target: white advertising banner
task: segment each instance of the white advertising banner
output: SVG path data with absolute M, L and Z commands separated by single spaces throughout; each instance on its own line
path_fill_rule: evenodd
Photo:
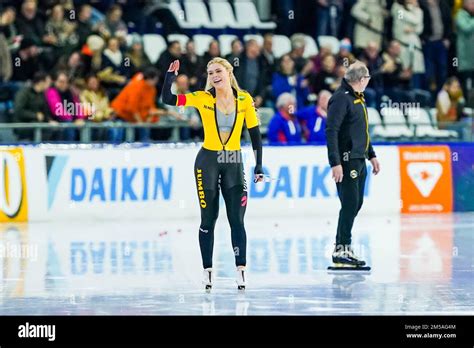
M 15 181 L 19 185 L 24 182 L 23 192 L 25 197 L 23 206 L 29 221 L 48 221 L 62 219 L 143 219 L 192 218 L 199 217 L 199 208 L 194 175 L 194 163 L 199 147 L 195 146 L 150 146 L 138 148 L 112 147 L 94 148 L 63 146 L 49 147 L 22 147 L 23 170 L 15 171 L 24 177 Z M 244 148 L 242 152 L 249 196 L 247 214 L 253 217 L 292 216 L 337 216 L 340 205 L 324 146 L 301 146 L 297 147 L 265 147 L 263 163 L 267 181 L 255 184 L 252 179 L 254 160 L 251 148 Z M 369 161 L 364 203 L 361 214 L 397 214 L 400 210 L 400 188 L 398 147 L 394 146 L 380 146 L 375 148 L 382 169 L 379 175 L 372 175 Z M 221 213 L 226 212 L 222 203 Z

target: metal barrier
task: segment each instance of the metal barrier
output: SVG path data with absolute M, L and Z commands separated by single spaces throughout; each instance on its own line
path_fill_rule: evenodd
M 164 129 L 168 128 L 172 129 L 169 141 L 172 142 L 176 142 L 180 140 L 179 133 L 179 129 L 182 128 L 189 127 L 188 123 L 184 121 L 176 121 L 160 120 L 160 123 L 147 123 L 137 124 L 122 122 L 116 122 L 110 121 L 99 123 L 87 122 L 83 125 L 79 125 L 72 123 L 60 123 L 56 124 L 42 123 L 1 123 L 0 128 L 2 130 L 33 130 L 33 136 L 32 143 L 41 143 L 43 140 L 43 130 L 49 130 L 76 129 L 79 131 L 79 141 L 83 143 L 88 143 L 92 141 L 92 137 L 91 134 L 93 129 L 109 129 L 120 128 L 125 129 L 125 142 L 135 142 L 135 134 L 134 130 L 137 128 L 152 128 L 150 129 L 160 128 Z M 0 135 L 0 137 L 0 143 L 2 140 Z
M 89 143 L 93 141 L 91 133 L 93 129 L 103 129 L 120 128 L 125 129 L 124 142 L 135 142 L 135 128 L 167 129 L 171 128 L 171 135 L 167 142 L 180 142 L 180 136 L 179 132 L 180 128 L 186 128 L 190 125 L 185 121 L 181 121 L 161 119 L 159 123 L 151 123 L 135 124 L 123 122 L 116 122 L 110 121 L 99 123 L 87 122 L 83 125 L 79 125 L 72 123 L 60 123 L 55 125 L 47 123 L 0 123 L 0 144 L 19 142 L 12 137 L 2 137 L 2 132 L 6 130 L 8 131 L 29 129 L 33 129 L 33 137 L 32 141 L 20 141 L 23 143 L 39 143 L 43 142 L 43 130 L 53 130 L 51 131 L 71 128 L 79 130 L 79 141 L 82 143 Z M 474 118 L 470 117 L 461 122 L 453 123 L 439 123 L 436 128 L 454 130 L 460 134 L 459 138 L 448 139 L 451 141 L 463 141 L 474 142 Z M 400 125 L 406 125 L 416 133 L 417 126 L 432 125 L 419 123 L 415 124 L 409 124 L 405 123 Z M 424 140 L 428 141 L 440 139 L 426 137 L 422 138 L 414 136 L 407 139 L 416 140 Z M 248 132 L 243 132 L 244 140 L 248 142 L 250 139 Z M 262 134 L 266 135 L 267 126 L 262 124 L 261 128 Z M 398 124 L 390 124 L 395 126 Z

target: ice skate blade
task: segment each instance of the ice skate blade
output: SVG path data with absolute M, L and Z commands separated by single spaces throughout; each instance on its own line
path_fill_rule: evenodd
M 328 271 L 336 273 L 346 272 L 353 273 L 351 272 L 357 273 L 361 272 L 362 273 L 370 273 L 371 269 L 371 267 L 367 266 L 359 266 L 343 264 L 334 264 L 334 266 L 329 266 L 327 269 Z
M 205 291 L 209 293 L 212 289 L 212 285 L 206 285 L 205 287 Z
M 239 291 L 244 291 L 245 289 L 245 285 L 239 285 L 238 288 Z

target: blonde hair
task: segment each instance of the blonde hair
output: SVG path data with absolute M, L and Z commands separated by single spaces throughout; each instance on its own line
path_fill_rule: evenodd
M 241 88 L 240 88 L 233 72 L 233 66 L 225 59 L 220 57 L 216 57 L 209 61 L 207 65 L 208 69 L 210 65 L 215 64 L 219 64 L 223 66 L 229 73 L 230 77 L 230 81 L 231 87 L 237 90 L 237 91 L 241 91 Z M 208 74 L 208 76 L 206 81 L 206 85 L 205 89 L 206 91 L 211 89 L 212 87 L 210 79 Z

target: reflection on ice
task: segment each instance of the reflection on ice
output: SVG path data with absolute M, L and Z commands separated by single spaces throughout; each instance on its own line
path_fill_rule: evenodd
M 385 314 L 474 314 L 473 285 L 473 214 L 431 216 L 361 217 L 354 226 L 354 245 L 372 268 L 371 275 L 352 274 L 330 275 L 326 270 L 330 260 L 329 254 L 333 247 L 336 219 L 247 219 L 249 288 L 242 294 L 237 291 L 234 279 L 235 269 L 229 228 L 225 219 L 220 219 L 216 231 L 214 262 L 216 281 L 211 294 L 204 293 L 200 282 L 201 266 L 197 235 L 198 221 L 138 221 L 65 223 L 0 224 L 0 315 L 26 314 L 41 315 L 67 314 L 222 315 L 294 315 Z

